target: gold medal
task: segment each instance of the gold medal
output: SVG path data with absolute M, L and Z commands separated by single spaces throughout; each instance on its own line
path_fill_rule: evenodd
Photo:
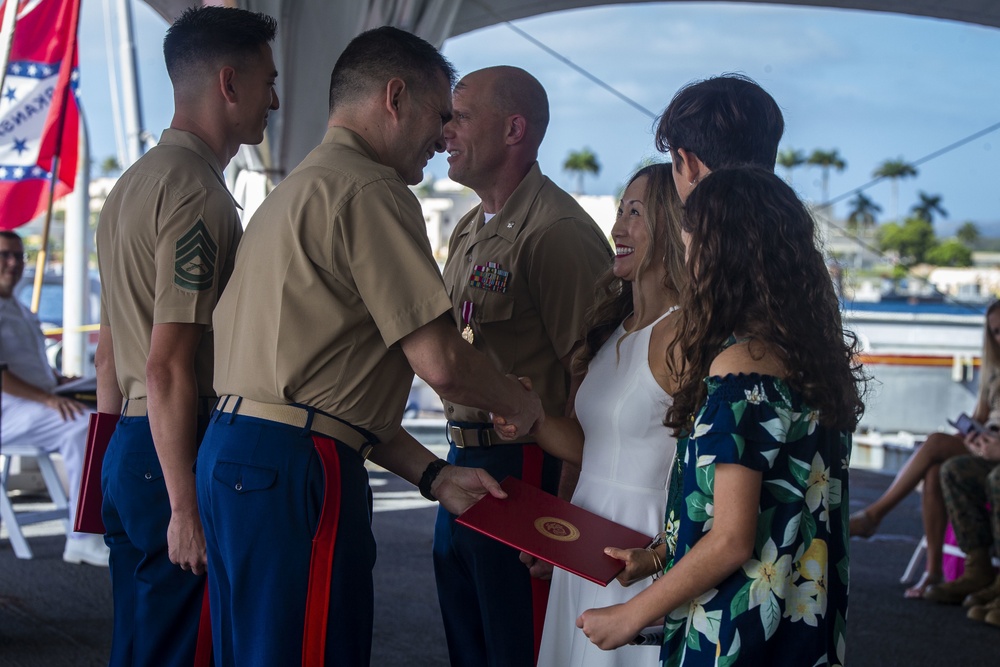
M 474 334 L 471 325 L 472 317 L 474 308 L 474 304 L 470 301 L 464 301 L 462 305 L 462 319 L 465 325 L 465 326 L 462 332 L 462 338 L 466 341 L 471 344 L 474 342 Z

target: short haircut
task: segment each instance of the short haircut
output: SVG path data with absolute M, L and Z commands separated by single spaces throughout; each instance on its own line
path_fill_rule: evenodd
M 21 242 L 23 246 L 23 241 L 19 234 L 13 231 L 9 230 L 0 230 L 0 238 L 4 238 L 9 240 Z
M 784 128 L 783 116 L 775 100 L 753 80 L 743 75 L 729 73 L 689 84 L 676 93 L 659 120 L 656 135 L 656 145 L 661 152 L 681 148 L 693 153 L 711 170 L 748 165 L 756 166 L 774 171 L 778 147 Z
M 496 74 L 492 81 L 492 103 L 496 109 L 506 115 L 517 114 L 522 115 L 527 119 L 530 131 L 536 134 L 539 145 L 545 134 L 550 119 L 548 100 L 545 89 L 535 77 L 521 68 L 510 66 L 494 66 L 481 71 L 490 71 Z M 461 80 L 455 89 L 462 88 Z
M 336 62 L 331 77 L 329 96 L 329 107 L 331 114 L 338 105 L 355 102 L 383 87 L 390 79 L 398 77 L 411 86 L 430 83 L 438 73 L 444 76 L 451 88 L 457 79 L 454 67 L 433 45 L 411 33 L 389 26 L 383 26 L 361 33 L 349 43 Z
M 168 29 L 163 44 L 164 56 L 168 73 L 172 82 L 175 86 L 187 77 L 198 72 L 208 65 L 215 67 L 227 62 L 240 62 L 245 59 L 255 57 L 263 46 L 274 40 L 277 26 L 275 19 L 265 14 L 240 9 L 214 6 L 187 9 Z

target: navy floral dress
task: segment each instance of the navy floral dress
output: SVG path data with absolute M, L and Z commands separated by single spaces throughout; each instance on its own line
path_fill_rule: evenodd
M 771 376 L 754 374 L 706 378 L 707 398 L 696 418 L 685 448 L 682 502 L 675 495 L 667 513 L 668 541 L 676 540 L 675 563 L 713 526 L 715 466 L 720 463 L 739 464 L 763 473 L 755 547 L 752 558 L 716 587 L 667 616 L 661 657 L 666 667 L 705 665 L 787 665 L 797 667 L 844 664 L 849 571 L 848 532 L 848 467 L 852 435 L 820 426 L 818 417 L 784 381 Z

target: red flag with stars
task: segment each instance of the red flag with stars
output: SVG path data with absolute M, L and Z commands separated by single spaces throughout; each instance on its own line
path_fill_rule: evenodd
M 77 27 L 79 22 L 80 0 L 19 0 L 18 16 L 3 88 L 0 92 L 0 229 L 12 229 L 24 224 L 45 211 L 53 164 L 58 170 L 54 196 L 58 198 L 73 191 L 78 161 L 79 117 L 76 95 L 78 71 Z

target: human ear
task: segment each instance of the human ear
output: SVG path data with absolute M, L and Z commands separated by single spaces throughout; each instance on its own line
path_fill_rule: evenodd
M 235 84 L 236 73 L 234 68 L 230 66 L 225 66 L 219 70 L 219 81 L 220 91 L 227 102 L 233 104 L 237 102 L 237 94 Z
M 516 144 L 524 140 L 527 133 L 527 121 L 522 115 L 513 115 L 507 118 L 507 129 L 505 138 L 507 144 Z
M 386 83 L 385 100 L 386 110 L 394 119 L 398 121 L 400 113 L 402 95 L 405 90 L 406 86 L 405 82 L 401 79 L 397 78 L 392 78 Z
M 688 184 L 692 187 L 711 172 L 698 157 L 694 153 L 683 148 L 675 148 L 675 152 L 679 158 L 675 167 L 675 169 L 681 177 L 682 181 Z

